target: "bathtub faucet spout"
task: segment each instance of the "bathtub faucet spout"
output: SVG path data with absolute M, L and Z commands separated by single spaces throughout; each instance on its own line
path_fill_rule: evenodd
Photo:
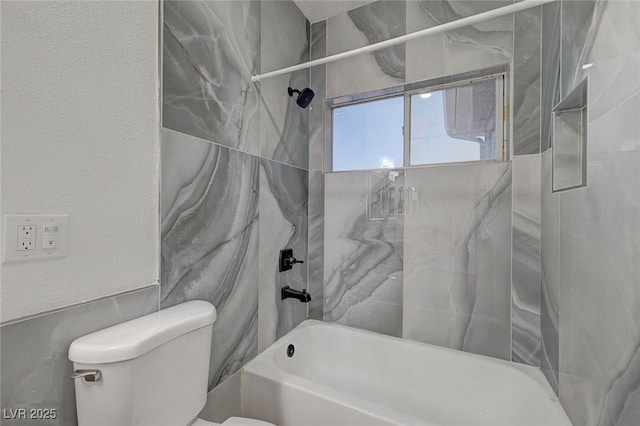
M 300 302 L 307 303 L 311 301 L 311 297 L 309 293 L 304 289 L 301 291 L 293 289 L 290 286 L 286 286 L 281 289 L 281 300 L 289 298 L 294 298 L 300 301 Z

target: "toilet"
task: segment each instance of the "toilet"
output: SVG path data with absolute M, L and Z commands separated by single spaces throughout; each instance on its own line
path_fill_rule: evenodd
M 216 311 L 213 305 L 204 301 L 190 301 L 78 338 L 71 344 L 68 355 L 74 366 L 74 373 L 78 426 L 210 426 L 219 424 L 196 418 L 207 400 L 208 373 L 212 334 L 212 325 L 216 318 Z M 221 424 L 225 426 L 275 426 L 270 423 L 246 418 L 232 417 Z

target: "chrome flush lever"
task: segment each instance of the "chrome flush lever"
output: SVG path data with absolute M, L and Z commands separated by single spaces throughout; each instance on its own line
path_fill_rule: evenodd
M 73 374 L 70 377 L 73 379 L 83 378 L 87 382 L 96 382 L 101 380 L 102 374 L 100 370 L 89 370 L 82 369 L 78 370 L 75 370 Z

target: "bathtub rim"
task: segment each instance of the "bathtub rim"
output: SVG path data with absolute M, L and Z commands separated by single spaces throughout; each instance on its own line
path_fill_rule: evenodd
M 253 374 L 276 383 L 285 384 L 306 392 L 311 389 L 316 396 L 329 399 L 342 404 L 345 400 L 357 402 L 356 407 L 361 405 L 375 407 L 380 406 L 394 414 L 394 419 L 389 419 L 383 415 L 383 419 L 394 422 L 395 414 L 411 422 L 405 424 L 417 424 L 431 426 L 439 426 L 439 424 L 379 403 L 343 390 L 316 382 L 282 369 L 273 358 L 277 351 L 285 350 L 287 344 L 286 339 L 303 332 L 309 328 L 338 328 L 348 332 L 366 335 L 393 341 L 416 348 L 426 348 L 442 353 L 449 354 L 457 358 L 473 358 L 481 362 L 491 364 L 534 383 L 544 396 L 548 398 L 549 408 L 569 426 L 571 423 L 558 397 L 555 393 L 539 367 L 531 366 L 488 356 L 407 339 L 335 323 L 311 319 L 307 319 L 276 341 L 242 368 L 243 382 L 245 374 Z M 328 396 L 333 394 L 345 399 L 333 399 Z M 374 407 L 374 414 L 378 412 Z

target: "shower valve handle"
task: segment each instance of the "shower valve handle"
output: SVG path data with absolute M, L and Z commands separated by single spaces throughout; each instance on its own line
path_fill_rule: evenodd
M 292 266 L 297 263 L 301 264 L 305 262 L 304 261 L 296 259 L 293 254 L 293 249 L 285 249 L 280 251 L 279 262 L 279 271 L 281 272 L 286 271 L 292 269 Z
M 292 265 L 298 263 L 304 263 L 304 261 L 296 259 L 296 258 L 292 256 L 284 259 L 285 265 Z

